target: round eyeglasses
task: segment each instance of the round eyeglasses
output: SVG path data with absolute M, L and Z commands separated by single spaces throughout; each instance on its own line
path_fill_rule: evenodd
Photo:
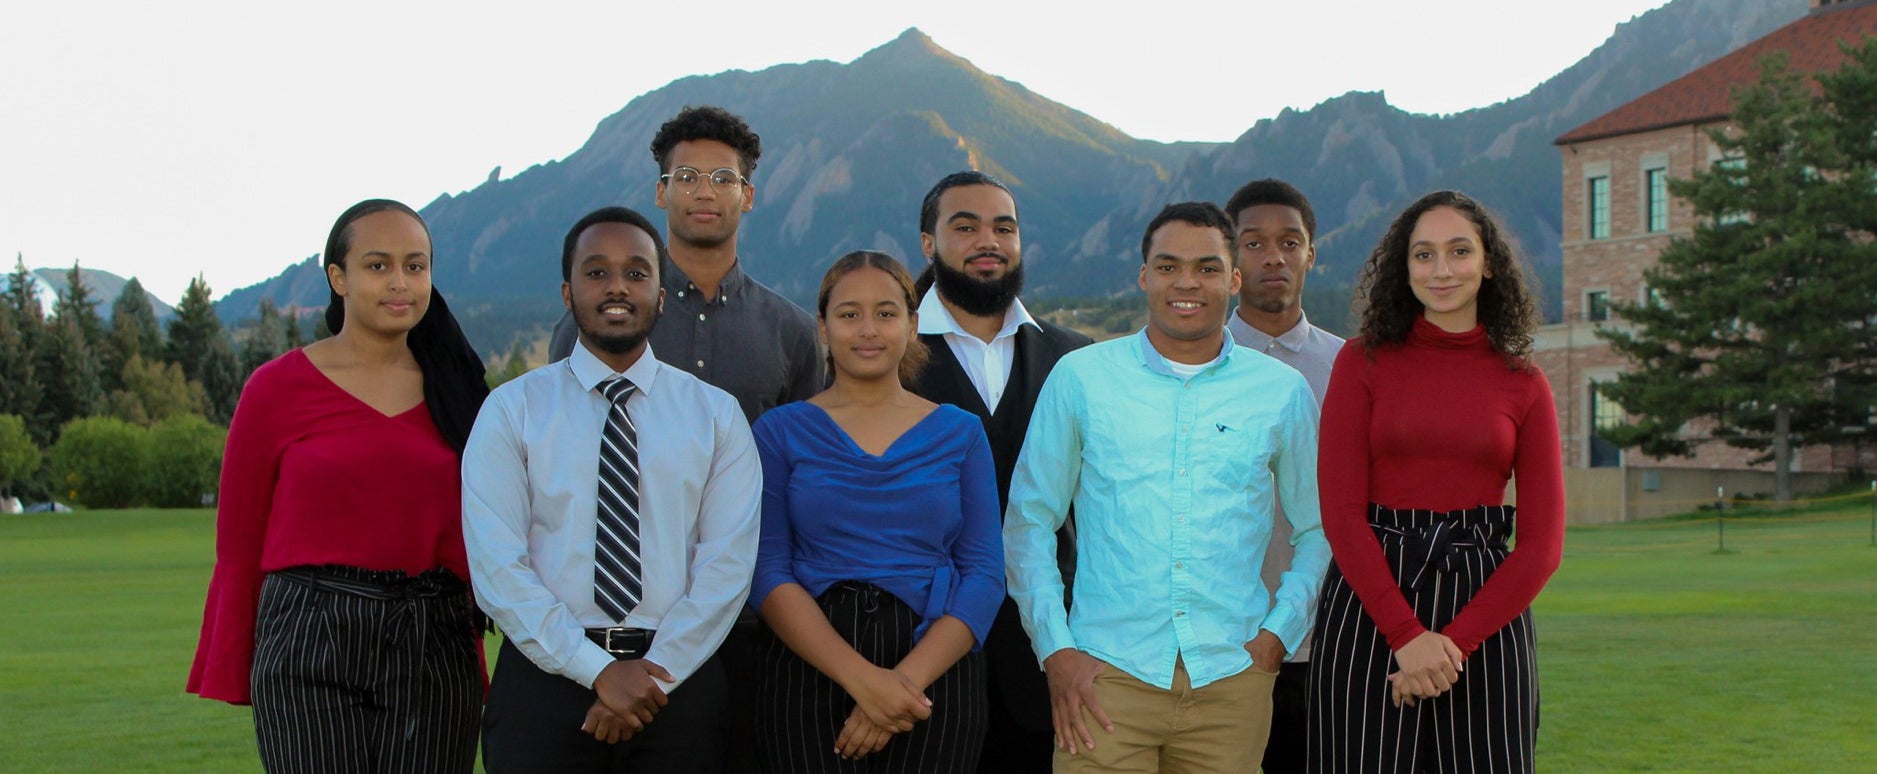
M 695 193 L 701 181 L 707 179 L 716 191 L 727 193 L 738 188 L 748 181 L 741 174 L 731 168 L 721 168 L 706 174 L 694 168 L 686 166 L 675 167 L 670 173 L 659 176 L 659 180 L 687 194 Z

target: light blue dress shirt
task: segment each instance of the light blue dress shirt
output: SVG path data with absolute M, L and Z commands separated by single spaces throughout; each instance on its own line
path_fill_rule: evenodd
M 1063 357 L 1042 389 L 1015 472 L 1004 527 L 1008 585 L 1040 661 L 1063 647 L 1080 649 L 1151 685 L 1170 690 L 1177 660 L 1182 660 L 1194 688 L 1241 672 L 1252 664 L 1245 646 L 1263 628 L 1294 650 L 1306 635 L 1331 552 L 1321 530 L 1315 470 L 1319 411 L 1307 382 L 1295 369 L 1248 349 L 1236 348 L 1228 332 L 1220 356 L 1188 380 L 1179 378 L 1143 332 L 1084 348 Z M 1282 499 L 1297 553 L 1274 597 L 1259 578 L 1273 524 L 1276 499 Z M 1074 506 L 1078 554 L 1072 612 L 1065 610 L 1062 577 L 1056 565 L 1056 532 Z

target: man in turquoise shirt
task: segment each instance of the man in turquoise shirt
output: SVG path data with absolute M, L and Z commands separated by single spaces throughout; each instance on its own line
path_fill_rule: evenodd
M 1223 325 L 1240 284 L 1231 221 L 1215 205 L 1192 202 L 1170 205 L 1151 222 L 1143 239 L 1140 284 L 1149 302 L 1148 325 L 1138 334 L 1080 349 L 1061 360 L 1041 392 L 1013 479 L 1004 530 L 1008 585 L 1049 679 L 1057 748 L 1056 771 L 1255 771 L 1269 728 L 1271 686 L 1285 655 L 1305 638 L 1330 553 L 1320 527 L 1316 482 L 1317 408 L 1308 384 L 1295 369 L 1235 344 Z M 1292 529 L 1293 570 L 1273 596 L 1259 578 L 1279 500 Z M 1078 557 L 1072 611 L 1064 604 L 1064 582 L 1056 562 L 1056 531 L 1074 507 Z

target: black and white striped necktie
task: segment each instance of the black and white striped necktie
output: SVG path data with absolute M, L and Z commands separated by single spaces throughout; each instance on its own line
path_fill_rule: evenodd
M 626 410 L 627 399 L 638 388 L 622 375 L 602 382 L 598 387 L 611 403 L 601 441 L 599 468 L 595 564 L 595 602 L 614 620 L 621 623 L 642 598 L 639 506 L 641 501 L 636 428 Z

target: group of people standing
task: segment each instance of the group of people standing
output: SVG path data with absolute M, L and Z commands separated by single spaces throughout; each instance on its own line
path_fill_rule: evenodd
M 651 141 L 669 244 L 646 216 L 621 206 L 592 211 L 568 229 L 561 257 L 565 309 L 546 365 L 488 392 L 479 361 L 433 286 L 430 236 L 416 212 L 389 200 L 360 202 L 335 222 L 324 256 L 334 336 L 279 357 L 251 376 L 230 429 L 218 517 L 217 557 L 189 691 L 253 708 L 262 764 L 272 772 L 469 772 L 478 754 L 490 772 L 1531 771 L 1538 698 L 1529 605 L 1560 560 L 1564 520 L 1557 432 L 1548 383 L 1528 358 L 1535 313 L 1516 258 L 1492 215 L 1463 193 L 1430 193 L 1399 216 L 1363 269 L 1361 338 L 1346 342 L 1308 323 L 1300 298 L 1315 257 L 1316 216 L 1301 191 L 1277 179 L 1250 182 L 1226 204 L 1169 204 L 1145 229 L 1138 280 L 1149 306 L 1141 332 L 1099 344 L 1026 311 L 1018 202 L 997 178 L 967 170 L 940 179 L 920 204 L 921 275 L 883 252 L 855 251 L 832 262 L 809 314 L 742 272 L 736 230 L 753 203 L 760 139 L 743 120 L 717 107 L 685 107 Z M 482 646 L 488 619 L 503 636 L 488 683 Z

